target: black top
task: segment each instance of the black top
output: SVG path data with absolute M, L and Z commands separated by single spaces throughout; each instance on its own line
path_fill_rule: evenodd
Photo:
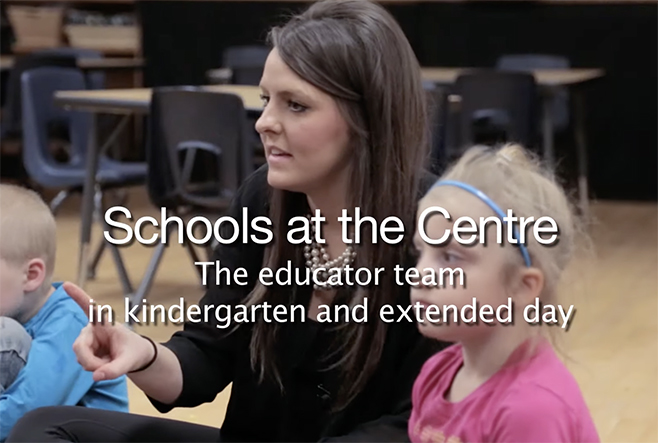
M 165 345 L 175 353 L 180 362 L 183 375 L 182 394 L 172 404 L 166 405 L 150 399 L 159 412 L 167 412 L 175 407 L 192 407 L 215 400 L 217 394 L 233 383 L 226 416 L 221 431 L 221 441 L 407 441 L 407 422 L 411 409 L 411 387 L 423 363 L 442 346 L 438 343 L 427 339 L 418 332 L 416 323 L 391 322 L 379 366 L 364 389 L 347 407 L 338 412 L 332 412 L 330 408 L 339 388 L 336 371 L 324 371 L 321 362 L 331 338 L 330 325 L 309 320 L 283 323 L 280 330 L 278 350 L 279 368 L 284 386 L 283 393 L 277 384 L 267 380 L 260 384 L 250 365 L 249 328 L 240 328 L 237 333 L 229 334 L 227 329 L 218 329 L 211 314 L 209 323 L 186 323 L 183 330 L 175 333 Z M 244 286 L 210 287 L 199 305 L 241 304 L 256 282 L 262 265 L 265 245 L 242 244 L 241 238 L 232 245 L 219 246 L 216 254 L 222 268 L 246 268 L 250 284 Z M 249 218 L 267 215 L 268 186 L 266 165 L 247 179 L 234 200 L 229 214 L 240 222 L 243 207 L 248 208 Z M 308 306 L 313 286 L 297 287 L 296 300 Z M 400 287 L 400 305 L 409 305 L 409 287 Z M 430 175 L 421 190 L 426 191 L 433 181 Z

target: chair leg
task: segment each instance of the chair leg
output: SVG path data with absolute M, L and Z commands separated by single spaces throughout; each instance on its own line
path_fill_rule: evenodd
M 213 259 L 215 250 L 218 244 L 219 243 L 215 241 L 217 240 L 213 240 L 213 242 L 205 248 L 207 261 L 211 261 Z
M 87 270 L 87 278 L 91 280 L 95 278 L 97 267 L 105 249 L 106 243 L 105 239 L 101 238 L 93 258 Z M 101 188 L 97 186 L 95 191 L 94 200 L 94 204 L 95 208 L 94 213 L 94 217 L 99 224 L 104 227 L 103 216 L 104 212 L 103 201 L 104 196 Z
M 201 268 L 194 263 L 196 263 L 201 261 L 194 246 L 191 241 L 185 242 L 185 247 L 192 260 L 193 265 L 201 281 L 203 278 L 203 272 Z M 214 238 L 205 248 L 208 262 L 212 259 L 212 246 L 216 241 Z M 197 224 L 195 227 L 197 231 L 201 229 L 201 226 Z M 186 229 L 185 222 L 183 228 Z M 196 236 L 196 233 L 193 234 Z
M 123 288 L 124 294 L 128 295 L 133 293 L 133 290 L 131 282 L 124 264 L 119 250 L 117 246 L 108 242 L 107 242 L 116 265 L 119 278 Z M 97 188 L 95 196 L 96 216 L 98 220 L 104 228 L 106 230 L 110 231 L 112 228 L 105 222 L 104 213 L 104 209 L 103 194 L 100 188 Z M 87 270 L 88 274 L 92 268 L 91 268 Z
M 89 267 L 87 279 L 92 280 L 95 278 L 97 267 L 101 259 L 107 243 L 103 237 L 99 243 L 98 247 L 91 263 Z M 121 192 L 115 192 L 116 200 L 116 205 L 125 206 L 128 199 L 128 193 L 125 191 Z M 101 218 L 105 210 L 101 210 Z M 101 196 L 102 201 L 103 196 Z
M 88 280 L 92 280 L 95 279 L 96 273 L 97 268 L 106 246 L 107 242 L 103 237 L 99 242 L 99 243 L 93 258 L 89 266 L 87 277 Z
M 102 224 L 104 217 L 103 218 L 104 210 L 104 197 L 102 189 L 98 184 L 95 188 L 94 199 L 94 212 L 93 217 L 98 222 Z
M 148 265 L 145 273 L 136 292 L 132 293 L 129 297 L 129 309 L 132 309 L 136 305 L 141 305 L 145 299 L 150 289 L 155 278 L 156 273 L 164 252 L 166 245 L 165 243 L 160 242 L 156 247 L 153 255 Z M 129 325 L 133 324 L 132 318 L 128 318 Z
M 195 269 L 199 275 L 200 280 L 201 279 L 203 278 L 203 274 L 201 268 L 194 263 L 200 262 L 200 261 L 199 257 L 193 245 L 191 242 L 187 241 L 185 244 L 185 247 L 192 260 L 192 264 L 193 264 Z
M 110 244 L 109 246 L 112 253 L 119 276 L 123 289 L 124 294 L 133 294 L 133 288 L 131 282 L 124 264 L 119 250 L 117 246 Z
M 59 192 L 53 199 L 50 203 L 50 208 L 53 215 L 55 215 L 64 201 L 69 197 L 72 193 L 70 189 L 66 189 Z
M 155 248 L 153 255 L 149 263 L 136 292 L 132 293 L 129 298 L 129 309 L 132 309 L 136 305 L 141 305 L 145 300 L 155 278 L 156 273 L 167 245 L 167 243 L 159 242 Z M 127 325 L 131 326 L 133 323 L 130 317 Z M 171 224 L 167 228 L 167 235 L 172 228 Z M 173 215 L 168 210 L 167 215 Z
M 590 212 L 589 201 L 588 176 L 588 164 L 587 147 L 585 133 L 585 113 L 583 92 L 578 90 L 574 96 L 575 102 L 576 116 L 575 135 L 576 139 L 578 164 L 578 170 L 579 208 L 581 212 L 581 216 L 589 223 Z

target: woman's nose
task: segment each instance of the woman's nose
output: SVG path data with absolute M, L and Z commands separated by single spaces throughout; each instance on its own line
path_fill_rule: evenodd
M 281 128 L 281 124 L 276 117 L 275 112 L 267 105 L 263 110 L 260 116 L 256 122 L 255 127 L 256 131 L 260 134 L 264 134 L 268 132 L 272 132 L 276 133 L 280 132 Z

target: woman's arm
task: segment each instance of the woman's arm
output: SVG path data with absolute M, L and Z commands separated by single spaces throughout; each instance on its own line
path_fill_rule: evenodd
M 157 348 L 157 357 L 154 363 L 145 370 L 140 372 L 127 374 L 136 386 L 142 390 L 147 396 L 165 404 L 173 403 L 181 394 L 183 386 L 183 376 L 182 369 L 176 354 L 166 347 L 160 344 L 156 344 Z M 142 337 L 145 347 L 152 349 L 152 344 Z
M 211 262 L 220 264 L 221 268 L 227 268 L 232 275 L 237 268 L 246 268 L 249 283 L 244 286 L 234 284 L 230 285 L 215 281 L 215 267 L 210 265 L 206 270 L 209 284 L 207 292 L 198 304 L 200 309 L 194 320 L 186 319 L 183 330 L 176 332 L 169 341 L 158 346 L 158 358 L 150 368 L 142 372 L 130 374 L 130 378 L 147 394 L 155 407 L 161 412 L 166 412 L 176 407 L 192 407 L 212 400 L 232 381 L 236 351 L 248 349 L 247 335 L 241 329 L 232 333 L 232 328 L 220 323 L 215 314 L 217 307 L 223 305 L 234 306 L 241 303 L 255 285 L 262 263 L 265 245 L 253 243 L 243 244 L 241 234 L 233 245 L 219 245 Z M 242 228 L 243 207 L 248 208 L 249 219 L 267 215 L 267 171 L 261 168 L 244 182 L 233 201 L 227 215 L 235 219 Z M 232 237 L 232 224 L 222 223 L 222 238 Z M 264 235 L 250 229 L 249 235 L 254 234 L 260 238 Z M 146 355 L 152 357 L 152 351 Z

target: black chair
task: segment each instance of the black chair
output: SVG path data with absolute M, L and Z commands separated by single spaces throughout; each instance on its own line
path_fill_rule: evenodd
M 7 94 L 2 112 L 2 125 L 0 138 L 4 139 L 11 138 L 20 138 L 22 135 L 22 116 L 21 93 L 21 78 L 23 73 L 30 70 L 45 67 L 54 67 L 77 68 L 76 56 L 70 55 L 46 54 L 27 54 L 16 59 L 15 63 L 10 72 L 7 82 Z
M 463 148 L 482 143 L 491 144 L 506 142 L 517 142 L 529 149 L 536 149 L 538 140 L 540 111 L 540 101 L 538 89 L 534 76 L 528 73 L 506 72 L 483 70 L 460 75 L 455 83 L 455 93 L 461 97 L 458 125 L 459 144 Z
M 185 218 L 192 214 L 218 217 L 226 210 L 243 180 L 254 171 L 253 157 L 247 135 L 247 114 L 240 96 L 232 94 L 210 92 L 191 87 L 156 88 L 152 95 L 146 152 L 148 166 L 147 189 L 152 204 L 159 208 L 164 208 L 169 216 L 178 216 L 186 223 Z M 138 290 L 131 298 L 131 303 L 141 303 L 150 288 L 166 245 L 160 242 L 157 246 Z M 185 245 L 194 263 L 199 260 L 193 245 L 189 241 Z M 212 255 L 213 243 L 207 247 L 208 257 Z M 177 228 L 172 223 L 167 226 Z M 200 273 L 200 268 L 194 267 Z
M 424 85 L 428 101 L 428 117 L 430 133 L 430 146 L 429 171 L 439 176 L 446 167 L 449 160 L 448 156 L 446 140 L 447 140 L 447 132 L 449 105 L 449 95 L 446 89 L 428 83 Z
M 229 46 L 223 53 L 222 67 L 230 69 L 231 75 L 228 81 L 233 84 L 258 86 L 262 77 L 265 63 L 271 50 L 269 47 L 260 45 Z M 260 137 L 254 129 L 256 121 L 254 117 L 249 116 L 247 121 L 250 127 L 249 138 L 249 142 L 252 146 L 253 151 L 262 151 L 262 145 L 260 141 Z
M 270 52 L 270 48 L 259 45 L 247 45 L 243 46 L 235 46 L 227 48 L 223 54 L 223 61 L 222 66 L 225 68 L 230 68 L 232 72 L 231 83 L 236 84 L 258 86 L 263 73 L 264 66 L 267 58 Z
M 496 68 L 503 71 L 531 72 L 535 69 L 569 69 L 571 65 L 569 59 L 563 56 L 544 54 L 508 54 L 500 57 L 497 61 Z M 552 118 L 555 131 L 560 132 L 568 128 L 570 120 L 570 99 L 569 92 L 567 87 L 555 87 L 553 95 L 552 112 Z

